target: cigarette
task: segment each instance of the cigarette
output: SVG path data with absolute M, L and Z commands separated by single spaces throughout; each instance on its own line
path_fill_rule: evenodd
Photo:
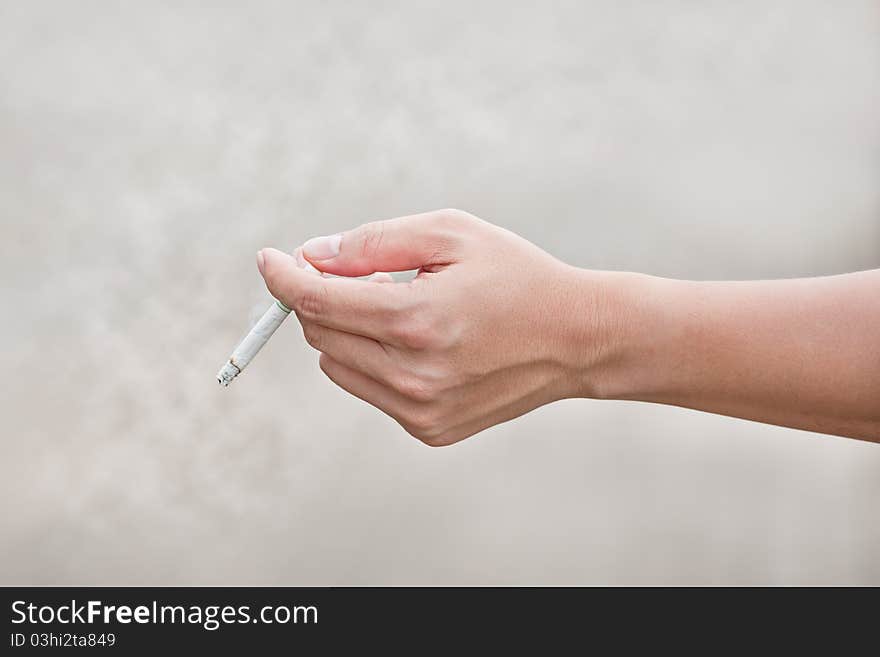
M 248 334 L 235 349 L 229 359 L 218 372 L 217 377 L 218 382 L 225 387 L 240 374 L 267 342 L 273 334 L 289 315 L 291 310 L 279 301 L 275 300 L 271 307 L 265 312 Z

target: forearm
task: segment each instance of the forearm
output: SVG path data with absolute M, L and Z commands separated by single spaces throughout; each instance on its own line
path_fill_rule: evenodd
M 670 280 L 631 274 L 601 274 L 602 301 L 597 309 L 596 331 L 603 343 L 592 362 L 588 396 L 646 401 L 669 404 L 782 425 L 880 442 L 880 270 L 823 278 L 743 282 L 698 282 Z

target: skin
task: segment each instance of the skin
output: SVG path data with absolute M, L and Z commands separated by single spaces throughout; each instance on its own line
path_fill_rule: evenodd
M 566 398 L 626 399 L 667 404 L 880 443 L 880 270 L 820 278 L 740 282 L 699 282 L 664 279 L 640 274 L 584 270 L 565 264 L 515 234 L 458 210 L 444 210 L 366 224 L 340 235 L 312 239 L 291 255 L 269 248 L 257 253 L 258 266 L 272 295 L 296 311 L 307 342 L 320 352 L 319 366 L 334 383 L 391 416 L 413 436 L 431 446 L 446 446 L 547 403 Z M 419 270 L 411 282 L 392 283 L 387 271 Z

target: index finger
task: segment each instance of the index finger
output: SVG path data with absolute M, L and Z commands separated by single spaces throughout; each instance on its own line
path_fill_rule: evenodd
M 261 251 L 258 257 L 258 265 L 271 294 L 303 319 L 326 327 L 372 338 L 381 342 L 393 343 L 392 324 L 411 306 L 412 288 L 404 284 L 383 284 L 367 281 L 319 277 L 299 267 L 294 257 L 275 249 L 267 248 Z

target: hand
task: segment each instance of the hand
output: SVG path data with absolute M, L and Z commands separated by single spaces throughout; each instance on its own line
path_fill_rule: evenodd
M 447 445 L 557 399 L 574 396 L 636 400 L 676 405 L 777 424 L 880 442 L 880 379 L 877 375 L 880 355 L 876 326 L 880 325 L 880 270 L 822 278 L 740 282 L 676 281 L 637 274 L 584 270 L 565 265 L 516 235 L 460 211 L 448 210 L 368 224 L 342 234 L 310 240 L 292 256 L 270 248 L 258 253 L 258 265 L 272 294 L 297 312 L 307 341 L 321 353 L 320 367 L 336 384 L 394 417 L 408 432 L 431 446 Z M 409 283 L 393 283 L 386 272 L 418 269 L 418 275 Z M 370 280 L 327 277 L 320 272 L 346 277 L 370 276 Z
M 599 319 L 603 286 L 586 278 L 599 275 L 567 266 L 520 237 L 461 211 L 447 210 L 366 224 L 343 234 L 309 240 L 294 256 L 266 248 L 258 256 L 258 265 L 270 292 L 297 313 L 306 341 L 320 352 L 320 368 L 339 386 L 390 415 L 411 434 L 431 446 L 448 445 L 554 400 L 593 392 L 587 375 L 605 353 Z M 408 283 L 388 283 L 387 273 L 371 280 L 320 277 L 307 264 L 322 272 L 351 278 L 381 272 L 418 269 L 418 275 Z

